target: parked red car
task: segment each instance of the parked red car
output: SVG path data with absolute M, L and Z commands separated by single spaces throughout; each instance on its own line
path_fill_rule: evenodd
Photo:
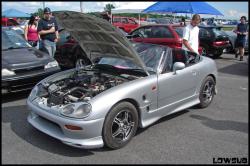
M 20 24 L 18 23 L 16 18 L 2 18 L 2 21 L 1 25 L 4 26 L 15 26 Z
M 151 43 L 155 44 L 164 45 L 168 46 L 172 48 L 182 48 L 183 40 L 181 36 L 179 36 L 175 29 L 175 28 L 179 26 L 175 25 L 159 24 L 158 24 L 154 24 L 152 25 L 148 25 L 142 26 L 134 30 L 128 34 L 131 38 L 132 41 L 139 42 Z M 199 47 L 199 52 L 201 55 L 202 51 L 202 48 Z
M 112 25 L 113 25 L 121 29 L 127 33 L 128 33 L 137 28 L 138 26 L 139 28 L 139 24 L 135 21 L 135 19 L 127 17 L 125 17 L 113 16 Z

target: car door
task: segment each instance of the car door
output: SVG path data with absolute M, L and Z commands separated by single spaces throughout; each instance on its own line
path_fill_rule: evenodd
M 181 105 L 186 103 L 192 99 L 193 99 L 196 91 L 196 85 L 198 81 L 199 70 L 196 70 L 196 65 L 192 65 L 190 66 L 184 68 L 184 69 L 176 71 L 176 73 L 172 71 L 172 69 L 167 70 L 160 74 L 158 74 L 158 108 L 159 110 L 163 110 L 168 112 L 176 108 Z M 174 62 L 173 54 L 172 56 L 170 52 L 167 56 L 166 64 L 171 64 L 172 67 Z M 187 51 L 183 51 L 183 53 L 185 52 Z

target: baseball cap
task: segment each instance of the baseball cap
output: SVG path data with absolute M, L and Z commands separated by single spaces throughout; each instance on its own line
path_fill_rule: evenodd
M 51 12 L 50 8 L 46 7 L 45 9 L 44 7 L 44 13 L 51 13 Z

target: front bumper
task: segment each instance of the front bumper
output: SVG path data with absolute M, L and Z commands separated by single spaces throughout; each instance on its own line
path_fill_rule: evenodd
M 55 69 L 57 70 L 52 70 L 47 72 L 37 73 L 35 73 L 27 75 L 22 75 L 20 76 L 18 75 L 7 78 L 2 77 L 2 83 L 1 81 L 2 89 L 2 94 L 11 93 L 27 90 L 29 90 L 33 88 L 38 82 L 47 77 L 51 75 L 60 71 L 62 70 L 58 69 Z
M 210 49 L 210 51 L 212 54 L 216 53 L 220 50 L 222 50 L 226 49 L 230 47 L 230 44 L 226 44 L 226 45 L 217 46 L 213 45 Z
M 63 143 L 74 147 L 86 149 L 98 148 L 103 147 L 104 143 L 102 137 L 102 128 L 104 120 L 104 118 L 100 119 L 92 120 L 88 121 L 71 119 L 65 118 L 61 116 L 53 114 L 49 112 L 51 110 L 45 110 L 42 108 L 34 104 L 28 99 L 27 104 L 31 110 L 31 111 L 28 117 L 28 121 L 32 126 L 45 133 L 63 142 Z M 84 130 L 78 130 L 76 131 L 67 129 L 63 126 L 68 125 L 73 125 L 81 127 Z

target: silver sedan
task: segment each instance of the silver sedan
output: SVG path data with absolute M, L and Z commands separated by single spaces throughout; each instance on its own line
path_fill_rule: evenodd
M 117 149 L 126 145 L 136 133 L 138 127 L 144 128 L 152 124 L 163 117 L 196 105 L 203 108 L 207 107 L 212 101 L 216 92 L 217 70 L 215 63 L 212 59 L 205 57 L 180 49 L 173 49 L 168 47 L 143 43 L 130 43 L 122 33 L 121 33 L 107 21 L 81 13 L 68 11 L 54 13 L 58 23 L 70 32 L 72 36 L 76 39 L 86 55 L 82 56 L 91 59 L 92 65 L 87 66 L 81 65 L 81 57 L 79 57 L 79 62 L 76 68 L 54 74 L 38 83 L 34 88 L 28 98 L 27 103 L 31 111 L 28 117 L 29 123 L 39 130 L 71 146 L 90 149 L 106 146 L 112 149 Z

